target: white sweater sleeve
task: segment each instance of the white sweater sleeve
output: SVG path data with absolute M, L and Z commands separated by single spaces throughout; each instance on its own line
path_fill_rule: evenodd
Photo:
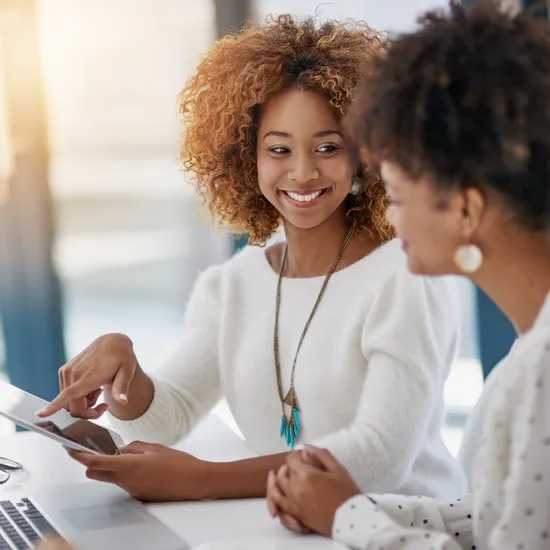
M 220 276 L 221 267 L 216 266 L 204 272 L 197 280 L 188 305 L 185 320 L 185 327 L 182 341 L 173 355 L 152 377 L 154 384 L 154 398 L 148 410 L 139 418 L 132 421 L 121 421 L 110 414 L 110 419 L 115 430 L 119 432 L 125 441 L 139 440 L 168 445 L 172 445 L 187 435 L 203 416 L 208 413 L 221 397 L 221 387 L 218 355 L 219 345 L 220 301 Z
M 363 491 L 384 493 L 399 488 L 408 477 L 425 439 L 433 407 L 442 405 L 442 386 L 456 352 L 458 340 L 458 317 L 453 308 L 455 298 L 450 280 L 444 279 L 432 279 L 411 275 L 405 268 L 399 270 L 377 294 L 370 308 L 362 333 L 362 351 L 366 361 L 367 372 L 355 421 L 348 428 L 313 442 L 317 446 L 327 448 L 350 472 Z

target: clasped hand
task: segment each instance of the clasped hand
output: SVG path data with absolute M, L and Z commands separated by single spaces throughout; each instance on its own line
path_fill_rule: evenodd
M 277 473 L 270 472 L 268 479 L 267 496 L 268 508 L 272 517 L 278 517 L 282 524 L 290 530 L 301 533 L 312 531 L 325 536 L 331 536 L 333 522 L 336 511 L 345 501 L 361 492 L 359 488 L 344 467 L 336 461 L 329 451 L 307 446 L 306 449 L 289 454 L 285 465 L 281 467 Z

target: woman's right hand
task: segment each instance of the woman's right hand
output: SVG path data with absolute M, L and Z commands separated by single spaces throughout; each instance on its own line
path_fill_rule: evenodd
M 89 419 L 98 419 L 109 407 L 109 401 L 119 406 L 125 406 L 128 402 L 129 389 L 138 365 L 131 339 L 122 334 L 107 334 L 98 338 L 77 356 L 59 369 L 59 381 L 61 392 L 53 401 L 36 414 L 40 417 L 45 418 L 64 408 L 68 410 L 73 417 Z M 106 396 L 107 403 L 95 404 L 104 390 L 108 392 Z

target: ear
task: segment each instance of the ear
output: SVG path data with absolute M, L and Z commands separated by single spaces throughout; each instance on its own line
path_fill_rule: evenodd
M 486 208 L 486 198 L 484 195 L 478 188 L 471 187 L 461 192 L 462 212 L 461 221 L 462 233 L 465 238 L 470 240 L 480 227 Z

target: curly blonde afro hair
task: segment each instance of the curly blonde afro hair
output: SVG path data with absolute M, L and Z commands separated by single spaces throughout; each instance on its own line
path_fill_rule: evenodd
M 179 109 L 183 122 L 180 156 L 184 169 L 192 174 L 195 186 L 215 219 L 235 233 L 248 234 L 250 244 L 263 245 L 281 223 L 280 214 L 260 192 L 257 175 L 256 136 L 262 106 L 284 89 L 295 88 L 316 92 L 325 96 L 338 115 L 344 118 L 363 72 L 384 49 L 384 38 L 365 24 L 329 22 L 318 25 L 312 17 L 299 22 L 288 15 L 282 15 L 259 26 L 249 26 L 240 32 L 217 41 L 199 64 L 196 73 L 187 82 L 180 95 Z M 362 165 L 357 171 L 365 185 L 360 193 L 347 198 L 347 216 L 359 231 L 366 231 L 376 243 L 386 241 L 394 235 L 387 221 L 385 191 L 377 175 L 369 173 Z

